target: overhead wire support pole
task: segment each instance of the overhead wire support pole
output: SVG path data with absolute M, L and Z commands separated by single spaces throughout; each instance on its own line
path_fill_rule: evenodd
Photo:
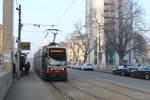
M 18 28 L 18 35 L 17 44 L 18 42 L 17 49 L 17 79 L 21 78 L 20 77 L 20 66 L 21 58 L 20 60 L 21 54 L 21 30 L 22 26 L 21 21 L 21 5 L 18 6 L 20 7 L 15 10 L 18 10 L 19 17 Z

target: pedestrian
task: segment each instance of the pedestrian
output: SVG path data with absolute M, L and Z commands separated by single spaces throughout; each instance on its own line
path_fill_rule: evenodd
M 26 67 L 25 65 L 26 71 L 27 76 L 29 74 L 30 66 L 30 62 L 27 62 Z
M 14 62 L 12 64 L 13 67 L 12 72 L 12 76 L 13 74 L 12 78 L 15 79 L 17 75 L 16 72 L 16 66 Z
M 25 64 L 21 63 L 20 66 L 21 75 L 23 78 L 25 71 Z

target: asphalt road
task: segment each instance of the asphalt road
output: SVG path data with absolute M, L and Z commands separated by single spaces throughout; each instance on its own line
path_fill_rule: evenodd
M 110 74 L 92 71 L 83 71 L 79 70 L 69 69 L 69 78 L 68 82 L 52 82 L 51 85 L 55 87 L 62 94 L 67 96 L 73 100 L 150 100 L 150 81 L 147 80 L 137 79 L 126 77 L 117 76 Z
M 135 86 L 143 88 L 150 88 L 150 82 L 149 80 L 139 79 L 132 78 L 128 77 L 124 77 L 110 74 L 98 72 L 92 71 L 85 71 L 79 70 L 69 69 L 69 75 L 71 76 L 70 80 L 73 76 L 77 76 L 77 75 L 85 77 L 90 77 L 95 79 L 96 80 L 103 80 L 108 81 L 115 82 L 119 84 L 122 84 L 130 86 Z

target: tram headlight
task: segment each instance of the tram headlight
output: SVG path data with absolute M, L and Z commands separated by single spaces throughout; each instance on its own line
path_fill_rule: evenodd
M 64 70 L 65 70 L 65 68 L 61 69 Z
M 50 68 L 50 70 L 53 70 L 53 68 Z

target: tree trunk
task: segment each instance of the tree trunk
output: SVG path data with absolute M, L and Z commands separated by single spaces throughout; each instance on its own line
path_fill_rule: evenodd
M 88 55 L 86 53 L 84 56 L 84 64 L 86 60 Z
M 119 55 L 119 64 L 122 65 L 124 64 L 124 55 L 120 54 Z

